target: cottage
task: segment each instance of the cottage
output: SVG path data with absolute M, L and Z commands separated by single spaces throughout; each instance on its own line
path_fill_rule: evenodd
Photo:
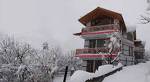
M 84 62 L 83 67 L 85 67 L 85 70 L 89 72 L 95 72 L 96 69 L 101 65 L 106 64 L 106 62 L 104 62 L 104 59 L 109 60 L 111 59 L 112 60 L 118 56 L 118 52 L 119 54 L 119 56 L 116 61 L 111 64 L 114 64 L 119 62 L 122 63 L 124 65 L 133 65 L 135 62 L 135 58 L 134 53 L 140 53 L 135 50 L 134 51 L 135 45 L 139 43 L 136 40 L 136 32 L 127 32 L 127 29 L 123 18 L 121 14 L 113 11 L 108 10 L 103 8 L 97 7 L 97 8 L 87 14 L 79 19 L 79 22 L 83 24 L 85 27 L 81 29 L 81 32 L 77 33 L 76 33 L 73 35 L 80 36 L 84 39 L 84 48 L 82 49 L 76 49 L 76 56 L 81 58 Z M 111 38 L 113 33 L 114 33 L 116 32 L 122 37 L 118 37 L 119 41 L 120 47 L 114 48 L 111 53 L 112 54 L 108 53 L 110 49 L 108 46 L 108 45 L 110 42 L 110 38 Z

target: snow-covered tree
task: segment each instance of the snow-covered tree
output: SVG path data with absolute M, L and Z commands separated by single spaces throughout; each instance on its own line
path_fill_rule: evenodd
M 141 22 L 144 24 L 150 23 L 150 0 L 147 0 L 147 2 L 148 6 L 146 10 L 146 14 L 145 15 L 141 15 Z
M 30 45 L 26 43 L 23 43 L 15 41 L 14 39 L 10 37 L 7 37 L 5 38 L 4 39 L 0 41 L 0 56 L 1 60 L 4 60 L 0 63 L 11 64 L 9 63 L 14 64 L 20 64 L 25 63 L 25 58 L 30 54 L 32 53 L 30 51 L 32 50 Z
M 72 66 L 73 67 L 77 70 L 80 64 L 80 63 L 79 59 L 75 58 L 75 54 L 74 52 L 70 52 L 64 55 L 60 47 L 53 47 L 49 46 L 47 42 L 45 43 L 43 43 L 43 47 L 41 50 L 32 48 L 29 44 L 22 42 L 17 41 L 13 38 L 10 37 L 0 38 L 0 82 L 52 82 L 56 72 L 57 72 L 64 69 L 66 67 L 64 66 L 69 66 L 69 70 Z
M 67 69 L 70 70 L 72 69 L 70 68 L 75 68 L 73 69 L 77 70 L 81 68 L 82 60 L 77 57 L 75 57 L 75 51 L 70 51 L 64 55 L 59 58 L 61 58 L 58 62 L 59 71 L 64 71 L 66 66 L 70 67 Z
M 114 51 L 118 50 L 120 47 L 121 36 L 119 35 L 122 35 L 118 32 L 115 32 L 111 34 L 111 36 L 109 44 L 107 45 L 109 50 L 108 53 L 104 53 L 102 54 L 106 54 L 110 56 L 106 58 L 104 56 L 103 59 L 104 60 L 106 64 L 111 64 L 117 60 L 120 54 L 120 52 L 118 52 L 116 57 L 114 59 L 112 56 Z M 101 53 L 101 52 L 100 51 L 100 53 Z
M 58 66 L 57 64 L 60 59 L 60 55 L 62 55 L 62 51 L 61 51 L 60 47 L 49 47 L 47 42 L 46 41 L 46 46 L 44 43 L 43 48 L 42 50 L 38 50 L 37 53 L 35 60 L 37 61 L 36 64 L 37 65 L 34 67 L 39 67 L 33 70 L 34 72 L 34 77 L 33 75 L 34 79 L 36 79 L 38 81 L 43 82 L 41 81 L 47 82 L 52 81 L 52 80 L 54 76 L 56 71 L 57 71 L 58 67 Z
M 26 63 L 27 60 L 28 62 L 28 58 L 25 58 L 30 55 L 28 54 L 31 54 L 32 49 L 29 44 L 25 43 L 23 43 L 13 40 L 15 39 L 10 37 L 6 37 L 0 40 L 0 61 L 1 59 L 0 64 L 0 74 L 2 74 L 2 78 L 0 78 L 1 79 L 5 80 L 3 79 L 5 79 L 6 82 L 8 81 L 9 82 L 15 82 L 19 81 L 23 82 L 29 77 L 31 76 L 26 74 L 27 70 L 29 73 L 27 66 L 29 65 L 25 65 Z M 20 70 L 22 69 L 22 71 L 18 71 Z M 4 72 L 4 76 L 3 74 Z M 23 67 L 25 68 L 22 68 Z

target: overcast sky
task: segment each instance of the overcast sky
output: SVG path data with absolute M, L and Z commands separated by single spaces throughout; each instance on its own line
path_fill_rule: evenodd
M 149 29 L 150 24 L 144 25 L 139 24 L 140 15 L 145 12 L 146 6 L 147 8 L 146 0 L 0 0 L 0 31 L 1 33 L 11 35 L 15 37 L 20 40 L 30 43 L 32 45 L 37 48 L 40 48 L 42 43 L 43 42 L 47 41 L 52 45 L 56 44 L 67 50 L 78 48 L 82 48 L 83 46 L 83 40 L 79 37 L 73 36 L 72 34 L 80 31 L 80 29 L 84 26 L 78 22 L 79 18 L 97 7 L 97 6 L 109 9 L 117 12 L 122 13 L 123 16 L 125 20 L 126 24 L 132 25 L 136 25 L 137 27 L 137 32 L 138 38 L 146 41 L 147 43 L 146 48 L 150 48 L 149 43 L 150 45 L 150 36 L 149 38 L 150 32 L 150 27 Z

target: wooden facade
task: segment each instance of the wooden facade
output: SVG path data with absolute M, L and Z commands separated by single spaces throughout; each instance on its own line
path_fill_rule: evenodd
M 136 42 L 135 43 L 136 37 L 136 33 L 134 32 L 127 32 L 127 29 L 123 19 L 122 15 L 118 13 L 105 9 L 98 7 L 97 8 L 79 19 L 79 20 L 85 27 L 78 33 L 73 34 L 79 36 L 80 36 L 85 40 L 84 47 L 83 49 L 77 49 L 76 52 L 76 56 L 82 58 L 84 62 L 84 66 L 87 71 L 90 72 L 94 72 L 98 67 L 99 66 L 105 64 L 103 61 L 103 58 L 114 58 L 117 56 L 118 52 L 122 52 L 121 53 L 117 62 L 121 62 L 124 65 L 133 65 L 135 62 L 135 57 L 134 52 L 135 54 L 136 50 L 134 50 Z M 108 55 L 109 48 L 108 48 L 107 44 L 109 44 L 111 36 L 114 32 L 119 32 L 120 36 L 121 36 L 120 41 L 120 47 L 113 50 L 112 55 Z

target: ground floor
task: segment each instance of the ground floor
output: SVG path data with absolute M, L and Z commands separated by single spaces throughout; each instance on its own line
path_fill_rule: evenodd
M 116 55 L 106 55 L 108 56 L 104 55 L 103 56 L 100 54 L 95 55 L 97 54 L 94 55 L 92 54 L 93 55 L 88 54 L 87 55 L 83 55 L 79 57 L 83 60 L 83 62 L 82 67 L 83 65 L 83 70 L 87 71 L 88 72 L 95 72 L 98 68 L 99 66 L 104 65 L 109 63 L 114 65 L 117 65 L 118 63 L 122 63 L 124 66 L 133 65 L 135 64 L 135 60 L 134 56 L 122 54 L 118 55 L 120 56 Z M 110 61 L 112 61 L 114 62 L 110 63 Z M 116 60 L 114 61 L 112 60 Z

